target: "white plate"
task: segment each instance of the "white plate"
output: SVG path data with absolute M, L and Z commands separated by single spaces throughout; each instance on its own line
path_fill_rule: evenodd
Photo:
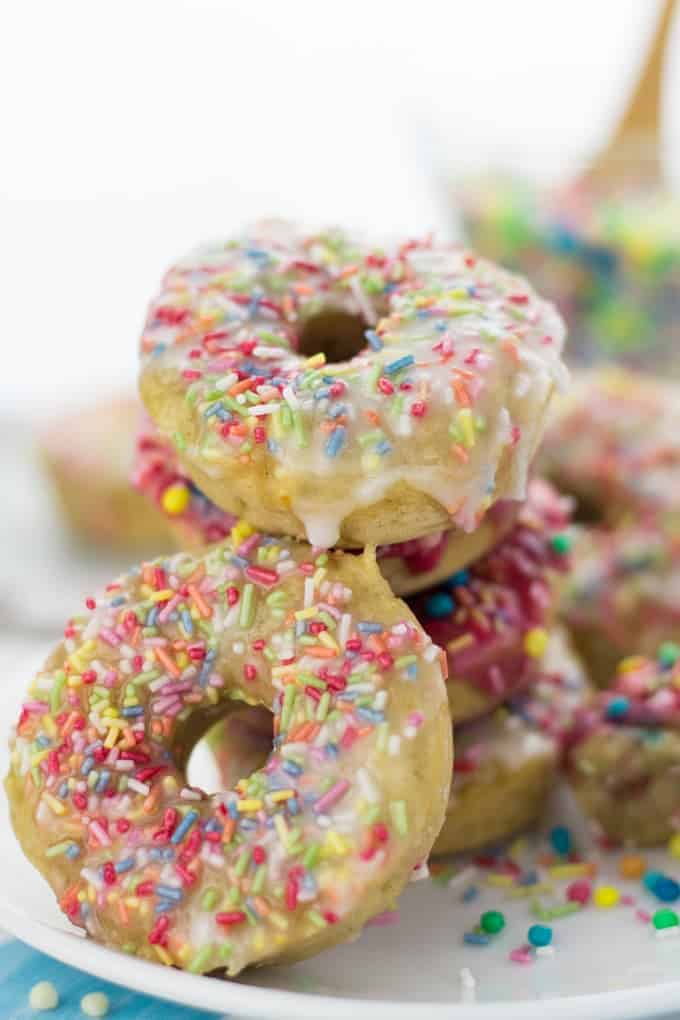
M 467 881 L 446 889 L 426 880 L 410 886 L 401 900 L 399 922 L 390 927 L 368 927 L 359 940 L 296 966 L 262 969 L 230 982 L 194 976 L 120 955 L 79 937 L 60 914 L 50 890 L 21 854 L 5 815 L 0 828 L 0 926 L 44 952 L 92 974 L 142 992 L 200 1008 L 238 1016 L 297 1020 L 301 1018 L 394 1020 L 425 1015 L 431 1020 L 469 1020 L 471 1007 L 461 994 L 460 970 L 467 967 L 476 979 L 475 1020 L 540 1020 L 569 1017 L 578 1020 L 625 1020 L 669 1013 L 680 1005 L 680 939 L 657 940 L 635 916 L 634 908 L 623 906 L 607 911 L 592 908 L 553 923 L 555 955 L 524 966 L 509 961 L 508 952 L 523 943 L 531 919 L 526 902 L 506 902 L 500 890 L 482 886 L 478 899 L 463 905 L 460 894 Z M 13 716 L 31 671 L 41 657 L 4 648 L 11 669 L 0 659 L 3 682 L 0 692 L 0 717 L 6 724 Z M 462 944 L 462 933 L 476 924 L 482 909 L 501 908 L 508 919 L 505 931 L 490 947 L 478 948 Z M 623 889 L 626 884 L 616 877 L 615 861 L 609 857 L 599 878 Z M 669 872 L 669 858 L 662 854 L 646 856 Z M 0 751 L 0 770 L 5 773 L 7 757 L 3 739 Z M 639 895 L 640 883 L 630 883 L 630 892 Z M 658 905 L 649 900 L 639 904 L 653 910 Z

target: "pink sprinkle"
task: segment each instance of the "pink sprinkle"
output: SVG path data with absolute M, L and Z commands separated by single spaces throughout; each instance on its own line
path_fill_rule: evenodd
M 635 911 L 635 915 L 637 919 L 646 924 L 651 921 L 651 914 L 643 909 L 639 908 Z
M 111 846 L 111 840 L 101 825 L 95 820 L 90 823 L 90 832 L 102 846 Z
M 120 645 L 120 638 L 115 633 L 115 632 L 108 628 L 102 627 L 99 632 L 99 637 L 106 643 L 113 647 Z
M 407 720 L 408 724 L 416 728 L 418 728 L 423 724 L 424 720 L 424 716 L 420 711 L 415 711 L 410 713 Z
M 635 901 L 634 897 L 629 894 L 621 896 L 620 901 L 622 905 L 627 906 L 635 906 Z
M 279 579 L 277 571 L 265 567 L 254 565 L 246 567 L 245 574 L 251 580 L 266 586 L 274 585 Z
M 366 926 L 373 926 L 382 927 L 396 924 L 399 922 L 400 916 L 399 911 L 393 910 L 395 911 L 386 911 L 375 916 L 366 922 Z
M 349 780 L 340 780 L 333 786 L 321 797 L 313 805 L 314 811 L 318 813 L 323 813 L 330 807 L 341 799 L 345 795 L 350 786 Z
M 519 948 L 512 950 L 509 955 L 509 959 L 514 962 L 522 964 L 529 964 L 534 962 L 534 956 L 527 945 Z

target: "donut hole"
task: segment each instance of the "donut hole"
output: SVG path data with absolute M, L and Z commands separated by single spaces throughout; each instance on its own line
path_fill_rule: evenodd
M 366 348 L 367 344 L 365 336 L 366 324 L 360 317 L 338 309 L 325 309 L 307 320 L 301 330 L 298 347 L 298 353 L 306 357 L 310 357 L 321 352 L 325 354 L 327 363 L 336 363 L 350 360 Z
M 186 768 L 187 781 L 190 785 L 207 791 L 216 792 L 232 789 L 237 782 L 263 766 L 272 750 L 273 742 L 273 715 L 265 707 L 240 706 L 229 709 L 227 714 L 214 723 L 191 751 Z

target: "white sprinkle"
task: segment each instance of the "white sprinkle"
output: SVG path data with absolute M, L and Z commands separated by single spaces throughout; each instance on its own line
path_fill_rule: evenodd
M 461 969 L 459 974 L 461 987 L 461 1000 L 465 1002 L 474 1002 L 476 999 L 476 981 L 469 968 L 466 967 Z
M 404 727 L 403 734 L 406 739 L 414 739 L 417 734 L 417 730 L 413 725 L 408 725 Z
M 59 1001 L 59 996 L 56 988 L 50 981 L 41 981 L 33 986 L 30 990 L 29 995 L 29 1005 L 32 1010 L 39 1011 L 48 1011 L 57 1008 Z
M 290 407 L 295 410 L 299 408 L 300 404 L 298 399 L 294 392 L 290 386 L 286 386 L 283 390 L 283 394 L 284 398 Z
M 100 1018 L 106 1016 L 109 1010 L 109 1000 L 106 994 L 102 992 L 94 992 L 86 994 L 82 999 L 80 1003 L 81 1009 L 86 1016 L 94 1018 Z
M 311 607 L 313 603 L 315 586 L 314 580 L 311 576 L 305 579 L 304 586 L 304 593 L 303 608 L 307 609 Z
M 245 645 L 243 641 L 238 641 L 233 643 L 232 650 L 235 655 L 243 655 L 245 651 Z
M 343 613 L 338 627 L 338 642 L 341 648 L 343 649 L 349 636 L 351 625 L 351 615 L 347 613 Z
M 554 946 L 550 945 L 540 946 L 535 948 L 535 953 L 537 956 L 548 957 L 553 956 L 555 952 Z
M 150 786 L 131 777 L 127 781 L 128 788 L 141 795 L 147 796 L 150 790 Z
M 401 738 L 397 735 L 391 735 L 388 740 L 388 754 L 391 756 L 397 756 L 400 752 L 401 742 Z
M 366 800 L 373 803 L 377 802 L 380 798 L 379 792 L 371 777 L 365 768 L 363 766 L 356 771 L 357 778 L 362 794 Z
M 249 409 L 249 415 L 260 417 L 270 415 L 278 411 L 281 406 L 281 402 L 269 402 L 271 403 L 256 405 L 252 405 Z

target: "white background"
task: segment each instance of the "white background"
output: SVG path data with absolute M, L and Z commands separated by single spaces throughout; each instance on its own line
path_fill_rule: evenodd
M 422 0 L 406 3 L 371 0 L 241 0 L 115 0 L 5 0 L 0 8 L 0 275 L 2 371 L 0 375 L 0 408 L 42 418 L 56 405 L 134 382 L 136 339 L 146 304 L 166 263 L 202 238 L 224 235 L 259 215 L 291 215 L 313 223 L 332 221 L 392 233 L 451 229 L 430 165 L 444 155 L 456 167 L 480 164 L 493 152 L 519 151 L 528 164 L 547 153 L 564 168 L 597 145 L 621 108 L 658 8 L 655 0 Z M 678 60 L 669 67 L 668 92 L 680 93 Z M 677 104 L 670 103 L 665 120 L 670 139 Z

